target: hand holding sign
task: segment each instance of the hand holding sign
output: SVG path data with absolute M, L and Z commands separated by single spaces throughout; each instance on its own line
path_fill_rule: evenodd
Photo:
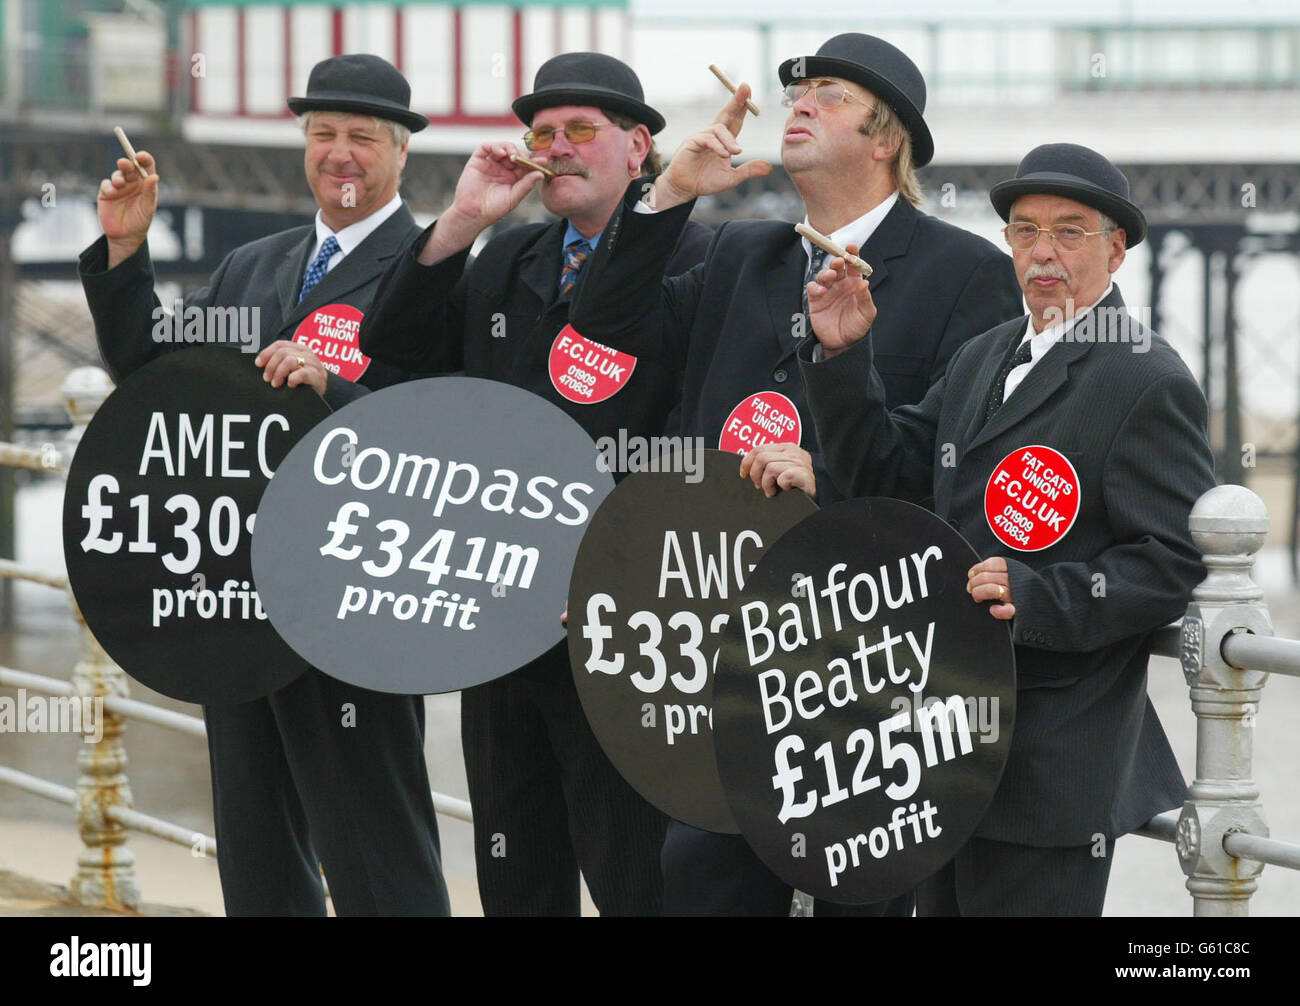
M 762 446 L 749 451 L 742 460 L 740 474 L 742 478 L 748 477 L 769 497 L 775 496 L 778 491 L 796 488 L 805 492 L 811 497 L 816 498 L 816 484 L 811 455 L 796 444 L 786 443 L 777 443 Z
M 981 562 L 969 570 L 967 589 L 974 600 L 982 602 L 991 600 L 996 602 L 988 609 L 995 619 L 1010 620 L 1015 617 L 1015 608 L 1012 595 L 1006 560 L 1002 557 L 992 557 Z
M 323 397 L 326 390 L 327 374 L 319 358 L 307 347 L 288 340 L 278 340 L 259 352 L 254 361 L 255 365 L 263 368 L 263 378 L 274 389 L 286 384 L 292 388 L 306 384 Z

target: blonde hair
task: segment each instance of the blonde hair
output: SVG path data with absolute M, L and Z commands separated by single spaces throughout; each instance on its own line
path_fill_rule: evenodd
M 919 207 L 922 201 L 922 192 L 915 168 L 910 134 L 892 108 L 877 96 L 872 111 L 860 129 L 863 134 L 877 139 L 886 144 L 898 143 L 897 152 L 891 165 L 895 186 L 900 196 L 914 206 Z

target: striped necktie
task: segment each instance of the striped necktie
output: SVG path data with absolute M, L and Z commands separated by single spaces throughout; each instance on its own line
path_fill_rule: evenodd
M 304 276 L 299 297 L 299 303 L 319 283 L 326 273 L 328 264 L 333 255 L 341 250 L 335 235 L 330 235 L 324 241 L 318 254 L 309 266 Z
M 829 253 L 818 246 L 812 246 L 809 264 L 805 274 L 804 283 L 801 289 L 801 302 L 805 325 L 804 334 L 811 334 L 812 330 L 808 297 L 806 285 L 811 282 L 815 281 L 817 274 L 823 269 Z

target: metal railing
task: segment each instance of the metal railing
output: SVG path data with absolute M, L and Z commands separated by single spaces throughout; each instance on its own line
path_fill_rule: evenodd
M 82 906 L 136 909 L 142 900 L 133 851 L 126 847 L 128 831 L 140 831 L 216 857 L 218 850 L 214 837 L 135 810 L 127 772 L 127 757 L 122 738 L 128 719 L 144 722 L 198 738 L 206 738 L 206 726 L 200 718 L 128 698 L 128 677 L 100 646 L 84 622 L 64 574 L 37 570 L 7 559 L 0 559 L 0 577 L 37 583 L 65 591 L 79 631 L 78 657 L 70 682 L 0 666 L 0 686 L 79 700 L 82 724 L 94 707 L 102 727 L 98 741 L 79 745 L 77 786 L 69 788 L 7 766 L 0 766 L 0 781 L 32 794 L 76 808 L 76 818 L 83 845 L 69 889 L 72 899 Z M 107 375 L 96 367 L 73 369 L 61 386 L 72 427 L 62 446 L 37 450 L 0 443 L 0 465 L 65 473 L 86 426 L 113 387 Z M 438 813 L 465 821 L 472 821 L 469 802 L 435 792 L 431 795 Z
M 1224 485 L 1210 490 L 1196 502 L 1188 523 L 1207 570 L 1180 625 L 1157 633 L 1153 652 L 1180 660 L 1197 723 L 1195 776 L 1180 815 L 1160 815 L 1135 833 L 1174 843 L 1196 916 L 1245 916 L 1265 864 L 1300 870 L 1300 844 L 1271 839 L 1263 813 L 1259 788 L 1254 779 L 1254 729 L 1263 687 L 1270 672 L 1300 678 L 1300 640 L 1275 638 L 1262 590 L 1250 575 L 1257 555 L 1269 531 L 1269 514 L 1260 498 L 1242 486 Z
M 1263 546 L 1269 529 L 1268 511 L 1257 495 L 1241 486 L 1223 484 L 1202 495 L 1192 510 L 1188 526 L 1208 570 L 1181 622 L 1155 632 L 1152 653 L 1180 659 L 1197 724 L 1195 777 L 1180 815 L 1160 815 L 1134 833 L 1174 844 L 1196 916 L 1245 916 L 1265 864 L 1300 870 L 1300 845 L 1271 839 L 1253 774 L 1253 736 L 1262 690 L 1269 673 L 1300 677 L 1300 640 L 1275 638 L 1262 590 L 1251 576 L 1256 554 Z M 76 789 L 65 787 L 11 768 L 0 767 L 0 782 L 75 808 L 83 846 L 69 890 L 76 903 L 88 906 L 136 908 L 141 903 L 133 852 L 125 846 L 128 830 L 140 831 L 216 855 L 215 839 L 133 809 L 122 737 L 128 718 L 205 738 L 203 720 L 128 698 L 126 674 L 107 656 L 86 627 L 64 577 L 0 559 L 0 575 L 64 589 L 79 627 L 79 655 L 70 683 L 0 666 L 0 685 L 79 699 L 84 708 L 98 699 L 103 733 L 97 743 L 80 745 Z M 80 368 L 70 373 L 62 388 L 73 426 L 61 449 L 36 451 L 0 444 L 0 464 L 65 471 L 89 419 L 112 388 L 107 375 L 96 368 Z M 437 812 L 471 822 L 469 802 L 434 792 Z

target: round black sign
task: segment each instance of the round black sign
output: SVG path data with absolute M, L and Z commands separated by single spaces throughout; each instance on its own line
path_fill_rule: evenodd
M 715 683 L 715 729 L 718 769 L 741 833 L 768 867 L 799 890 L 839 903 L 862 903 L 896 897 L 941 868 L 971 835 L 994 796 L 1010 747 L 1016 697 L 1014 657 L 1008 624 L 996 620 L 966 592 L 967 572 L 980 558 L 947 523 L 922 508 L 892 499 L 836 502 L 800 523 L 772 546 L 751 576 L 726 632 Z
M 817 508 L 801 490 L 782 492 L 771 498 L 738 474 L 740 460 L 735 454 L 711 450 L 675 454 L 666 471 L 644 471 L 628 476 L 599 508 L 579 550 L 569 591 L 569 652 L 577 690 L 592 729 L 613 764 L 642 796 L 676 819 L 715 832 L 737 832 L 719 781 L 713 750 L 713 676 L 723 628 L 751 571 L 772 542 Z
M 331 411 L 310 388 L 270 388 L 249 356 L 219 347 L 199 347 L 165 355 L 132 374 L 104 401 L 84 433 L 70 467 L 63 510 L 64 553 L 73 593 L 89 628 L 107 652 L 131 677 L 172 698 L 211 705 L 249 701 L 283 687 L 308 665 L 279 638 L 268 619 L 251 574 L 250 547 L 256 509 L 271 475 L 295 441 Z
M 377 691 L 414 694 L 453 691 L 492 680 L 527 663 L 563 639 L 561 616 L 574 556 L 592 513 L 613 486 L 612 476 L 598 467 L 597 448 L 578 423 L 536 395 L 498 381 L 446 376 L 397 385 L 355 401 L 316 428 L 285 459 L 264 496 L 252 565 L 273 625 L 314 666 L 341 680 Z

